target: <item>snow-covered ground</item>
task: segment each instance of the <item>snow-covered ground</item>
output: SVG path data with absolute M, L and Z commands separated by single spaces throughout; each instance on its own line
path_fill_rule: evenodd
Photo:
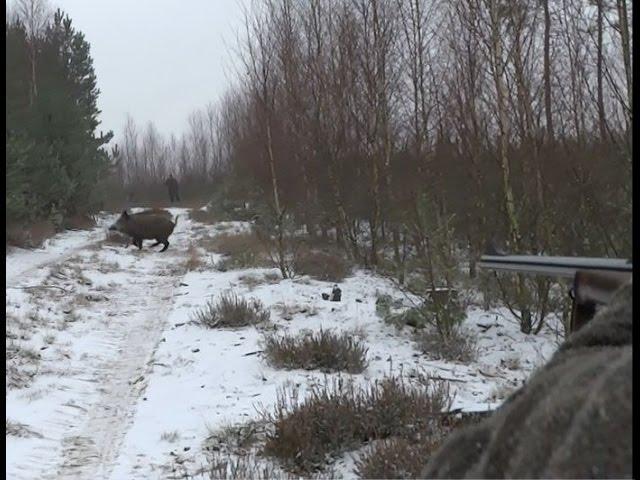
M 369 366 L 362 375 L 346 375 L 362 382 L 415 368 L 450 381 L 456 395 L 453 407 L 473 410 L 493 408 L 556 350 L 557 340 L 549 330 L 533 337 L 521 334 L 514 319 L 504 310 L 489 312 L 469 310 L 465 326 L 479 335 L 479 360 L 469 365 L 428 359 L 416 347 L 409 334 L 384 323 L 375 312 L 376 297 L 383 292 L 400 298 L 390 281 L 359 270 L 339 285 L 343 292 L 341 303 L 322 301 L 321 292 L 330 292 L 332 284 L 303 278 L 249 285 L 242 277 L 263 277 L 270 269 L 251 269 L 220 272 L 211 267 L 219 258 L 216 254 L 204 256 L 205 268 L 184 274 L 188 247 L 201 235 L 248 228 L 246 224 L 231 222 L 213 226 L 198 224 L 189 219 L 185 209 L 170 209 L 180 217 L 167 252 L 104 244 L 105 228 L 116 216 L 102 216 L 97 229 L 90 232 L 69 232 L 53 239 L 40 251 L 14 251 L 7 254 L 7 426 L 19 434 L 7 436 L 7 479 L 83 478 L 90 479 L 161 479 L 170 477 L 170 466 L 177 458 L 191 466 L 200 462 L 203 442 L 215 430 L 255 418 L 257 408 L 273 406 L 278 389 L 288 382 L 301 388 L 326 379 L 326 374 L 301 370 L 287 371 L 270 368 L 259 354 L 262 333 L 256 328 L 233 330 L 209 330 L 188 322 L 194 311 L 226 290 L 261 301 L 270 311 L 272 324 L 281 331 L 295 332 L 316 329 L 359 330 L 369 349 Z M 336 469 L 351 478 L 348 456 Z

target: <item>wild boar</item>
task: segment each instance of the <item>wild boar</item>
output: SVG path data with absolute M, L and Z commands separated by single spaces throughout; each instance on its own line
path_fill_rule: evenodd
M 168 237 L 172 234 L 177 222 L 177 215 L 173 222 L 164 215 L 155 214 L 146 212 L 135 214 L 128 214 L 126 209 L 114 224 L 109 227 L 109 231 L 116 231 L 131 237 L 133 244 L 142 249 L 143 240 L 149 239 L 153 239 L 157 242 L 150 247 L 154 247 L 162 243 L 164 246 L 160 252 L 166 251 L 169 245 Z
M 129 214 L 132 215 L 158 215 L 163 216 L 171 220 L 172 216 L 170 212 L 162 208 L 158 208 L 154 207 L 155 208 L 149 208 L 142 211 L 134 214 Z

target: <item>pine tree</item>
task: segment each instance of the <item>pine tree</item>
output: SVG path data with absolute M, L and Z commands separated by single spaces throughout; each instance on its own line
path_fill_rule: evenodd
M 7 137 L 7 214 L 11 221 L 27 221 L 37 218 L 51 218 L 60 214 L 67 215 L 95 207 L 100 200 L 95 194 L 101 190 L 95 188 L 108 166 L 109 158 L 104 146 L 112 139 L 112 132 L 95 136 L 99 124 L 97 102 L 99 92 L 89 45 L 83 34 L 73 28 L 71 19 L 58 9 L 41 37 L 37 38 L 37 95 L 31 99 L 28 86 L 30 74 L 26 31 L 19 19 L 14 23 L 6 25 L 7 51 L 6 75 L 7 79 L 6 97 Z

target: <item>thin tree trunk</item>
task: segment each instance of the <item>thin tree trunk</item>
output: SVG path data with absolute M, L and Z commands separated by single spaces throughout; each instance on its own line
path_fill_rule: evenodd
M 633 107 L 632 98 L 632 69 L 631 60 L 630 37 L 626 0 L 617 0 L 617 6 L 618 12 L 620 33 L 622 48 L 623 59 L 625 70 L 626 85 L 628 106 L 627 107 L 627 135 L 630 148 L 631 144 L 632 116 Z
M 606 124 L 604 103 L 603 86 L 604 81 L 603 78 L 603 23 L 604 11 L 603 0 L 597 0 L 597 43 L 596 47 L 597 51 L 597 102 L 598 120 L 599 132 L 601 141 L 606 141 Z
M 551 19 L 549 8 L 549 0 L 543 0 L 545 29 L 544 34 L 544 79 L 545 101 L 546 131 L 547 135 L 546 139 L 548 143 L 553 143 L 555 138 L 553 124 L 551 88 L 551 71 L 550 48 L 550 41 Z

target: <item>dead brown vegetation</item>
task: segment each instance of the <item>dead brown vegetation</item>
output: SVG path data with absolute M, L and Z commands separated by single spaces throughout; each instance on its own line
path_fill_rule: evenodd
M 336 250 L 332 251 L 323 251 L 306 248 L 301 248 L 296 255 L 294 268 L 296 275 L 308 275 L 315 279 L 323 281 L 340 282 L 349 274 L 351 268 L 350 264 L 343 254 Z
M 6 225 L 6 244 L 12 246 L 23 248 L 40 248 L 46 240 L 54 236 L 57 231 L 55 226 L 51 221 L 45 220 L 41 220 L 25 225 Z
M 270 316 L 270 312 L 264 308 L 263 304 L 257 300 L 248 300 L 231 292 L 220 294 L 218 301 L 208 300 L 205 305 L 193 314 L 192 319 L 195 323 L 200 324 L 209 328 L 239 328 L 266 322 Z
M 410 479 L 420 479 L 423 470 L 430 457 L 453 431 L 464 426 L 479 422 L 480 417 L 469 416 L 459 417 L 451 415 L 442 418 L 432 430 L 409 437 L 392 437 L 375 443 L 362 454 L 355 463 L 355 473 L 361 478 Z
M 304 400 L 300 400 L 294 390 L 285 388 L 280 391 L 273 412 L 264 412 L 264 417 L 272 427 L 272 432 L 268 434 L 264 450 L 265 454 L 278 458 L 283 465 L 297 473 L 305 473 L 324 468 L 329 458 L 359 447 L 370 441 L 397 436 L 409 437 L 420 432 L 429 432 L 438 427 L 441 417 L 438 413 L 449 408 L 451 400 L 447 385 L 422 377 L 419 382 L 410 383 L 406 378 L 390 376 L 363 387 L 342 379 L 335 379 L 320 386 L 313 386 Z
M 197 247 L 193 244 L 190 244 L 186 252 L 186 259 L 184 265 L 186 271 L 191 271 L 200 269 L 204 266 L 204 262 Z
M 200 245 L 206 249 L 221 254 L 225 256 L 217 267 L 225 270 L 255 267 L 267 267 L 272 266 L 269 260 L 263 244 L 257 236 L 252 232 L 245 232 L 241 233 L 223 233 L 213 237 L 208 237 L 200 241 Z
M 431 358 L 465 363 L 469 363 L 477 359 L 478 353 L 477 340 L 475 336 L 463 328 L 458 327 L 453 329 L 445 338 L 432 327 L 428 327 L 416 333 L 416 340 L 421 350 Z
M 304 333 L 296 335 L 286 334 L 282 335 L 272 334 L 265 335 L 263 339 L 265 358 L 269 364 L 277 368 L 315 370 L 326 372 L 337 372 L 360 373 L 365 370 L 368 364 L 367 355 L 368 350 L 363 342 L 355 337 L 352 332 L 344 332 L 339 334 L 323 329 L 316 332 Z
M 200 209 L 192 209 L 189 214 L 190 218 L 197 222 L 212 225 L 219 222 L 221 219 L 218 213 L 213 211 L 209 209 L 204 210 Z

